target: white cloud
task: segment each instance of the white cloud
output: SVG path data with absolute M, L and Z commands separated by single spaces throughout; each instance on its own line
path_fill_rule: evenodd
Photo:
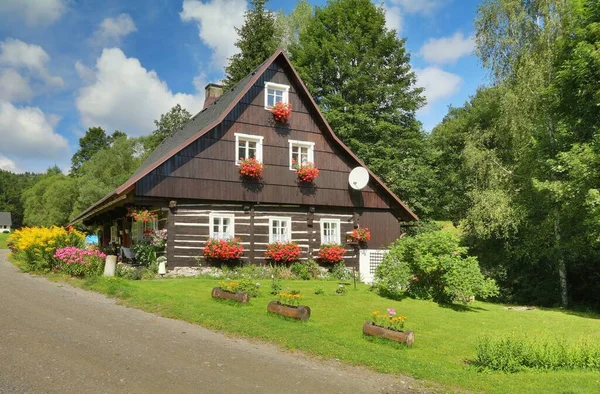
M 29 85 L 29 81 L 20 75 L 16 70 L 11 69 L 1 70 L 0 68 L 0 101 L 16 101 L 29 100 L 34 96 L 34 92 Z
M 33 107 L 16 107 L 10 103 L 6 102 L 0 102 L 0 142 L 0 154 L 32 159 L 43 158 L 61 158 L 68 154 L 68 143 L 64 137 L 54 132 L 54 128 L 59 120 L 58 116 L 52 115 L 46 116 L 39 108 Z
M 115 18 L 105 18 L 94 33 L 92 38 L 92 42 L 97 45 L 102 46 L 119 45 L 121 38 L 137 30 L 134 22 L 128 14 L 123 13 Z
M 428 14 L 437 8 L 442 5 L 445 0 L 389 0 L 392 4 L 396 5 L 401 6 L 404 12 L 411 14 L 418 14 L 416 13 L 424 14 Z
M 80 114 L 83 127 L 100 126 L 108 130 L 121 130 L 131 135 L 138 136 L 148 134 L 154 130 L 153 120 L 158 118 L 172 107 L 179 103 L 183 107 L 193 113 L 202 109 L 204 98 L 204 91 L 200 89 L 196 95 L 180 93 L 172 93 L 165 82 L 161 80 L 155 71 L 145 69 L 136 58 L 127 58 L 119 48 L 104 49 L 93 70 L 94 76 L 93 81 L 80 89 L 76 102 L 77 108 Z M 84 75 L 89 74 L 84 71 Z
M 436 67 L 428 67 L 424 69 L 414 69 L 417 76 L 417 86 L 425 88 L 424 94 L 427 100 L 427 104 L 423 109 L 423 111 L 427 111 L 433 104 L 440 100 L 450 97 L 459 91 L 463 79 L 459 76 L 448 72 Z
M 238 51 L 234 44 L 237 40 L 237 34 L 234 27 L 241 27 L 244 20 L 244 14 L 247 8 L 246 0 L 210 0 L 206 2 L 195 0 L 184 0 L 183 5 L 183 9 L 180 15 L 181 19 L 186 22 L 195 21 L 198 25 L 199 31 L 199 35 L 202 41 L 213 50 L 212 61 L 214 67 L 221 68 L 226 65 L 227 59 Z
M 0 154 L 0 169 L 2 170 L 9 171 L 14 173 L 18 173 L 23 172 L 17 166 L 15 162 L 7 157 Z
M 475 47 L 474 36 L 464 37 L 462 33 L 458 32 L 451 36 L 435 39 L 433 38 L 428 40 L 421 48 L 419 54 L 422 55 L 427 62 L 437 64 L 454 63 L 461 57 L 472 53 Z
M 26 24 L 31 27 L 48 25 L 57 21 L 66 10 L 66 0 L 0 0 L 0 16 L 12 19 L 16 17 L 25 21 Z
M 396 29 L 397 34 L 401 34 L 403 26 L 403 21 L 401 12 L 400 7 L 396 6 L 389 6 L 384 4 L 385 15 L 386 21 L 386 26 L 389 30 Z
M 47 69 L 47 64 L 50 60 L 50 56 L 46 52 L 41 46 L 26 43 L 20 40 L 8 38 L 4 41 L 0 42 L 0 65 L 4 65 L 16 68 L 25 68 L 50 85 L 63 86 L 64 83 L 61 77 L 52 76 Z

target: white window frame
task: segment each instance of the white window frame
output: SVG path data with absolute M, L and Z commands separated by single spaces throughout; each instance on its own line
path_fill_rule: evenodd
M 293 156 L 293 147 L 303 147 L 308 148 L 308 162 L 315 164 L 314 157 L 314 148 L 315 142 L 304 141 L 292 140 L 288 140 L 289 146 L 289 170 L 295 170 L 292 160 Z
M 209 213 L 209 234 L 210 238 L 215 239 L 231 239 L 235 238 L 235 214 L 217 213 Z M 220 219 L 226 218 L 230 220 L 230 226 L 229 224 L 230 229 L 228 238 L 215 238 L 214 225 L 213 221 L 216 217 Z M 221 226 L 222 228 L 222 221 Z
M 245 134 L 239 133 L 235 133 L 235 163 L 238 167 L 240 163 L 239 153 L 240 141 L 247 141 L 256 143 L 256 159 L 262 163 L 263 159 L 263 143 L 264 137 L 262 136 Z
M 321 245 L 328 244 L 341 244 L 341 223 L 340 219 L 321 219 L 320 221 L 321 237 Z M 333 223 L 337 225 L 337 239 L 333 242 L 325 242 L 325 223 L 333 224 L 331 223 Z
M 268 106 L 268 89 L 272 89 L 277 90 L 282 92 L 282 102 L 286 104 L 289 103 L 289 91 L 290 87 L 289 85 L 279 84 L 271 82 L 265 82 L 264 99 L 264 108 L 269 111 L 272 107 Z
M 291 242 L 292 240 L 292 234 L 291 230 L 292 226 L 292 221 L 291 217 L 269 217 L 269 243 L 280 242 Z M 279 239 L 275 239 L 273 232 L 273 223 L 275 220 L 282 221 L 286 221 L 287 225 L 286 227 L 288 238 L 288 239 L 283 241 Z

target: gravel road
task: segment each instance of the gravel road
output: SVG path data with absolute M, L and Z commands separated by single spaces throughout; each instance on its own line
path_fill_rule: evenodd
M 299 354 L 283 351 L 272 345 L 228 337 L 191 324 L 158 316 L 119 305 L 102 295 L 21 273 L 6 260 L 7 251 L 0 251 L 0 393 L 287 393 L 408 393 L 425 392 L 413 379 L 379 374 L 363 368 L 346 366 L 334 361 L 324 361 Z

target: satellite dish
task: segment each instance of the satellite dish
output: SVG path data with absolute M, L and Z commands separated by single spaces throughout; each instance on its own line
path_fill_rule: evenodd
M 368 172 L 366 168 L 362 167 L 355 167 L 349 175 L 349 186 L 356 190 L 360 190 L 367 186 L 370 177 Z

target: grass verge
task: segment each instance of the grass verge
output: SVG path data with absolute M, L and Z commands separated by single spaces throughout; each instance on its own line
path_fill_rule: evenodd
M 8 237 L 11 235 L 7 233 L 0 233 L 0 250 L 4 249 L 8 249 L 7 244 Z

